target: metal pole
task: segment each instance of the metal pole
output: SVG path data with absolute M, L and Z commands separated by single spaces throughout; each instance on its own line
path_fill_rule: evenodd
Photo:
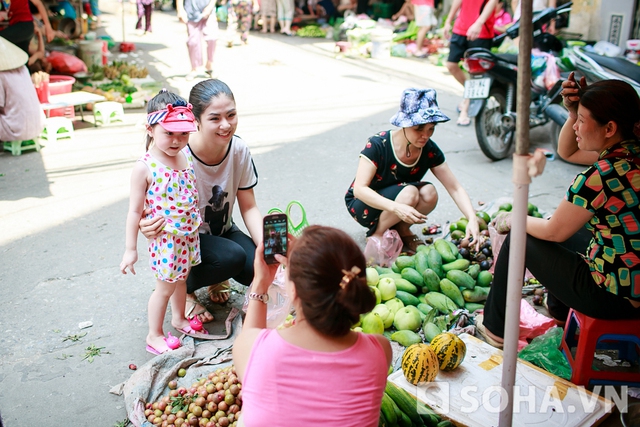
M 521 295 L 523 282 L 524 262 L 526 243 L 526 220 L 530 179 L 527 173 L 526 163 L 529 147 L 529 120 L 531 76 L 531 55 L 533 26 L 532 21 L 532 0 L 521 0 L 521 9 L 518 64 L 518 68 L 516 120 L 516 151 L 513 164 L 514 198 L 511 220 L 510 247 L 503 358 L 502 387 L 506 401 L 502 402 L 499 423 L 499 427 L 507 427 L 512 425 L 515 378 L 517 363 L 517 351 L 519 336 L 519 324 Z
M 125 42 L 125 0 L 121 0 L 122 8 L 122 42 Z

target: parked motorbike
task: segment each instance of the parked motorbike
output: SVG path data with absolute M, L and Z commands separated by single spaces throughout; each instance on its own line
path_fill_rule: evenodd
M 591 83 L 602 80 L 613 79 L 623 80 L 628 83 L 640 94 L 640 67 L 623 57 L 611 57 L 599 54 L 589 50 L 584 45 L 576 45 L 567 50 L 567 56 L 575 69 L 577 79 L 583 76 Z M 551 139 L 554 151 L 557 151 L 557 143 L 559 134 L 563 124 L 566 119 L 568 114 L 566 110 L 561 106 L 551 105 L 547 111 L 547 114 L 552 117 L 553 122 L 550 127 L 551 131 Z
M 517 55 L 511 54 L 495 54 L 485 48 L 471 48 L 466 51 L 464 57 L 464 66 L 471 77 L 465 83 L 465 98 L 470 98 L 469 116 L 475 118 L 475 129 L 478 143 L 483 153 L 489 158 L 495 161 L 505 159 L 510 153 L 513 145 L 516 126 Z M 529 119 L 530 128 L 541 126 L 552 120 L 562 125 L 567 118 L 568 114 L 562 105 L 561 92 L 561 78 L 550 90 L 531 81 L 531 103 Z M 548 8 L 533 15 L 533 45 L 542 51 L 556 54 L 562 50 L 562 43 L 553 35 L 543 32 L 543 27 L 559 15 L 569 12 L 573 3 L 569 2 L 557 8 Z M 499 44 L 508 36 L 513 39 L 518 37 L 520 25 L 518 21 L 503 34 L 494 38 L 494 45 Z

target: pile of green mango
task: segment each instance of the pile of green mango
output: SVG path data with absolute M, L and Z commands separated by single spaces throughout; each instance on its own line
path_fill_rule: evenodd
M 424 341 L 429 341 L 436 335 L 448 329 L 457 318 L 456 310 L 464 308 L 472 313 L 483 307 L 493 280 L 493 274 L 486 270 L 482 270 L 478 263 L 473 263 L 461 255 L 458 247 L 451 241 L 437 238 L 432 244 L 419 246 L 415 255 L 400 255 L 390 268 L 376 266 L 368 267 L 366 273 L 368 283 L 376 297 L 377 306 L 371 312 L 364 315 L 354 329 L 368 333 L 384 333 L 389 330 L 389 338 L 405 346 Z

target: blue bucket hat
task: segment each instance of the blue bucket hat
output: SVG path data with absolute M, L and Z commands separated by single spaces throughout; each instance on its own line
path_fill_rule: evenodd
M 443 114 L 438 106 L 436 98 L 436 91 L 430 88 L 426 89 L 409 88 L 404 91 L 401 100 L 399 111 L 392 117 L 390 121 L 392 125 L 403 128 L 415 126 L 430 123 L 437 123 L 449 121 L 451 119 Z

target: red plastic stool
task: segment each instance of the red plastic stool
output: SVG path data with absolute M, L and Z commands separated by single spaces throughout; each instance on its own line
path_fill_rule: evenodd
M 571 382 L 577 385 L 589 386 L 597 384 L 608 385 L 625 385 L 640 386 L 640 371 L 638 367 L 640 347 L 640 320 L 604 320 L 592 318 L 571 309 L 566 323 L 561 346 L 572 369 Z M 594 355 L 597 349 L 618 350 L 618 359 L 627 361 L 631 364 L 633 371 L 629 368 L 624 371 L 598 370 L 593 369 Z M 570 350 L 576 347 L 575 358 Z

